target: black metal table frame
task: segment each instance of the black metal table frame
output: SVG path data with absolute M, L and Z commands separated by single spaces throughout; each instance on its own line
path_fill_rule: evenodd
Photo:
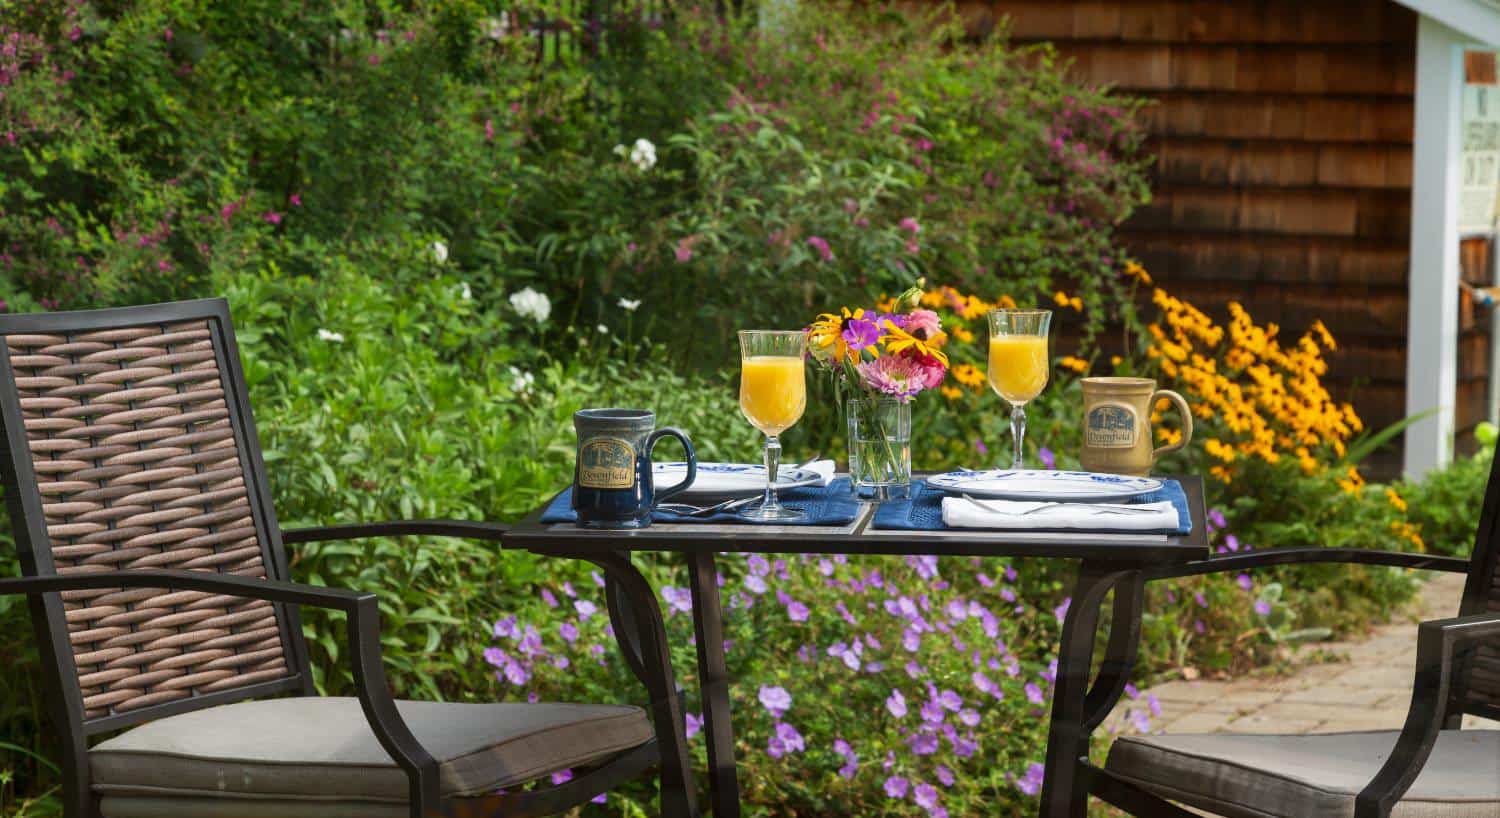
M 716 557 L 718 552 L 872 555 L 922 555 L 1078 559 L 1081 564 L 1061 634 L 1039 813 L 1044 818 L 1084 818 L 1090 788 L 1087 761 L 1089 735 L 1103 722 L 1122 695 L 1134 664 L 1139 640 L 1145 577 L 1151 570 L 1201 560 L 1209 555 L 1201 477 L 1178 477 L 1188 495 L 1193 527 L 1187 536 L 1135 541 L 1080 533 L 1075 540 L 1041 540 L 1022 532 L 870 532 L 868 513 L 853 532 L 815 528 L 766 530 L 751 526 L 721 526 L 706 534 L 700 527 L 656 526 L 636 531 L 602 532 L 539 523 L 542 507 L 513 526 L 505 545 L 547 555 L 579 556 L 593 552 L 669 551 L 682 553 L 688 568 L 710 781 L 710 800 L 715 818 L 739 818 L 740 809 Z M 1111 632 L 1097 678 L 1090 684 L 1095 642 L 1103 604 L 1114 591 Z M 611 599 L 611 612 L 630 608 Z M 610 589 L 612 593 L 628 593 L 628 589 Z

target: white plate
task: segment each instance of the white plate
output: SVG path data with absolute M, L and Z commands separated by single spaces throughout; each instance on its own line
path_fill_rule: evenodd
M 1098 473 L 1048 470 L 996 470 L 951 472 L 927 478 L 928 484 L 943 491 L 986 499 L 997 499 L 1058 502 L 1108 502 L 1128 499 L 1158 491 L 1164 486 L 1161 481 L 1150 478 Z
M 680 501 L 709 497 L 717 498 L 750 497 L 764 491 L 767 482 L 765 466 L 761 465 L 709 462 L 698 462 L 695 483 L 680 494 L 674 496 L 671 500 Z M 777 491 L 798 487 L 819 484 L 822 478 L 816 471 L 785 465 L 778 467 Z M 653 482 L 657 493 L 682 483 L 686 473 L 686 463 L 682 462 L 653 463 Z

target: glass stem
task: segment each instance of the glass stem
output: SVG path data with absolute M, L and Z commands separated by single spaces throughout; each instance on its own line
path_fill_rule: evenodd
M 781 445 L 777 435 L 767 435 L 764 453 L 764 461 L 768 479 L 764 497 L 761 509 L 780 509 L 780 505 L 775 486 L 777 480 L 781 450 Z
M 1013 440 L 1014 454 L 1011 470 L 1019 470 L 1024 468 L 1023 459 L 1023 445 L 1026 428 L 1026 418 L 1024 404 L 1013 406 L 1011 416 L 1011 428 Z

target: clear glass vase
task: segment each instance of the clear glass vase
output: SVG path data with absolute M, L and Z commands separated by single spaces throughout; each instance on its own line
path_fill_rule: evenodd
M 848 399 L 846 406 L 848 433 L 849 471 L 855 492 L 859 497 L 878 500 L 909 498 L 911 479 L 911 403 L 893 398 L 877 398 L 865 397 Z

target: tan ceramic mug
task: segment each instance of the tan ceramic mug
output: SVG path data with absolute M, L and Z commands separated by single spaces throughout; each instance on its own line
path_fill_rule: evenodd
M 1182 396 L 1170 390 L 1157 390 L 1155 380 L 1144 378 L 1114 377 L 1091 377 L 1082 379 L 1085 416 L 1084 440 L 1080 459 L 1084 469 L 1090 471 L 1143 476 L 1148 474 L 1159 456 L 1184 448 L 1192 437 L 1192 420 L 1190 408 Z M 1182 437 L 1173 445 L 1152 449 L 1151 408 L 1158 398 L 1167 398 L 1175 404 L 1182 419 Z

